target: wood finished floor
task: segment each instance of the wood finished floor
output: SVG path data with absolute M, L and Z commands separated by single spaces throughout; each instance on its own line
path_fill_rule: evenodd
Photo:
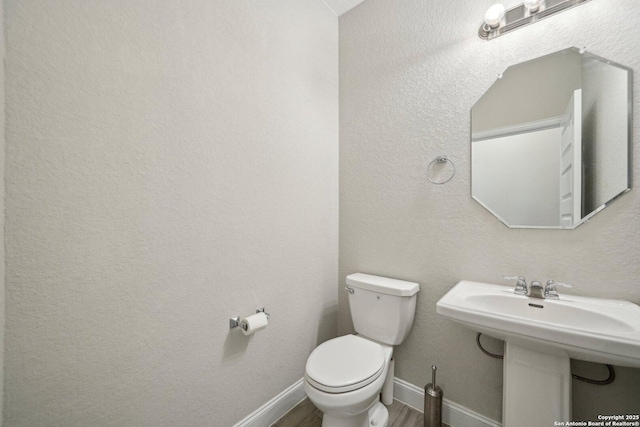
M 272 427 L 321 427 L 322 421 L 322 412 L 317 409 L 307 397 L 304 400 L 272 425 Z M 389 427 L 424 427 L 423 413 L 396 400 L 394 400 L 392 405 L 388 406 L 389 416 Z M 443 427 L 450 427 L 444 423 Z

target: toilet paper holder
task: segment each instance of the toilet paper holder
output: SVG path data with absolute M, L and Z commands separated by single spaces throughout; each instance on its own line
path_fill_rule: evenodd
M 239 327 L 244 330 L 247 330 L 247 324 L 244 322 L 240 321 L 240 316 L 237 316 L 230 318 L 230 329 L 235 329 L 233 328 Z M 265 307 L 261 307 L 257 309 L 256 308 L 256 313 L 260 313 L 261 312 L 265 314 L 268 320 L 270 318 L 270 314 L 265 311 Z

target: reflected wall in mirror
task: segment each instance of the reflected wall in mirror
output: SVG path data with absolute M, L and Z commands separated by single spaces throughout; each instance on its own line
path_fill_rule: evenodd
M 508 226 L 514 228 L 538 228 L 573 229 L 631 189 L 631 139 L 632 73 L 630 69 L 589 53 L 571 48 L 509 67 L 472 108 L 471 143 L 472 197 Z

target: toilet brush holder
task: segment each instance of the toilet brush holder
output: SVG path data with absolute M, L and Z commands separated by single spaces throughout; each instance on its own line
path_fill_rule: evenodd
M 442 389 L 436 385 L 436 372 L 437 368 L 434 364 L 432 367 L 432 383 L 427 384 L 425 387 L 424 414 L 424 427 L 442 427 L 442 415 L 443 393 Z

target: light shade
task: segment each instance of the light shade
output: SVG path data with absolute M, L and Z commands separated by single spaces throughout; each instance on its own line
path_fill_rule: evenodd
M 503 4 L 494 4 L 489 8 L 485 14 L 485 21 L 488 26 L 492 28 L 495 28 L 499 26 L 503 17 L 504 17 L 506 10 Z
M 543 2 L 543 0 L 524 0 L 524 6 L 531 12 L 535 12 L 539 10 Z

